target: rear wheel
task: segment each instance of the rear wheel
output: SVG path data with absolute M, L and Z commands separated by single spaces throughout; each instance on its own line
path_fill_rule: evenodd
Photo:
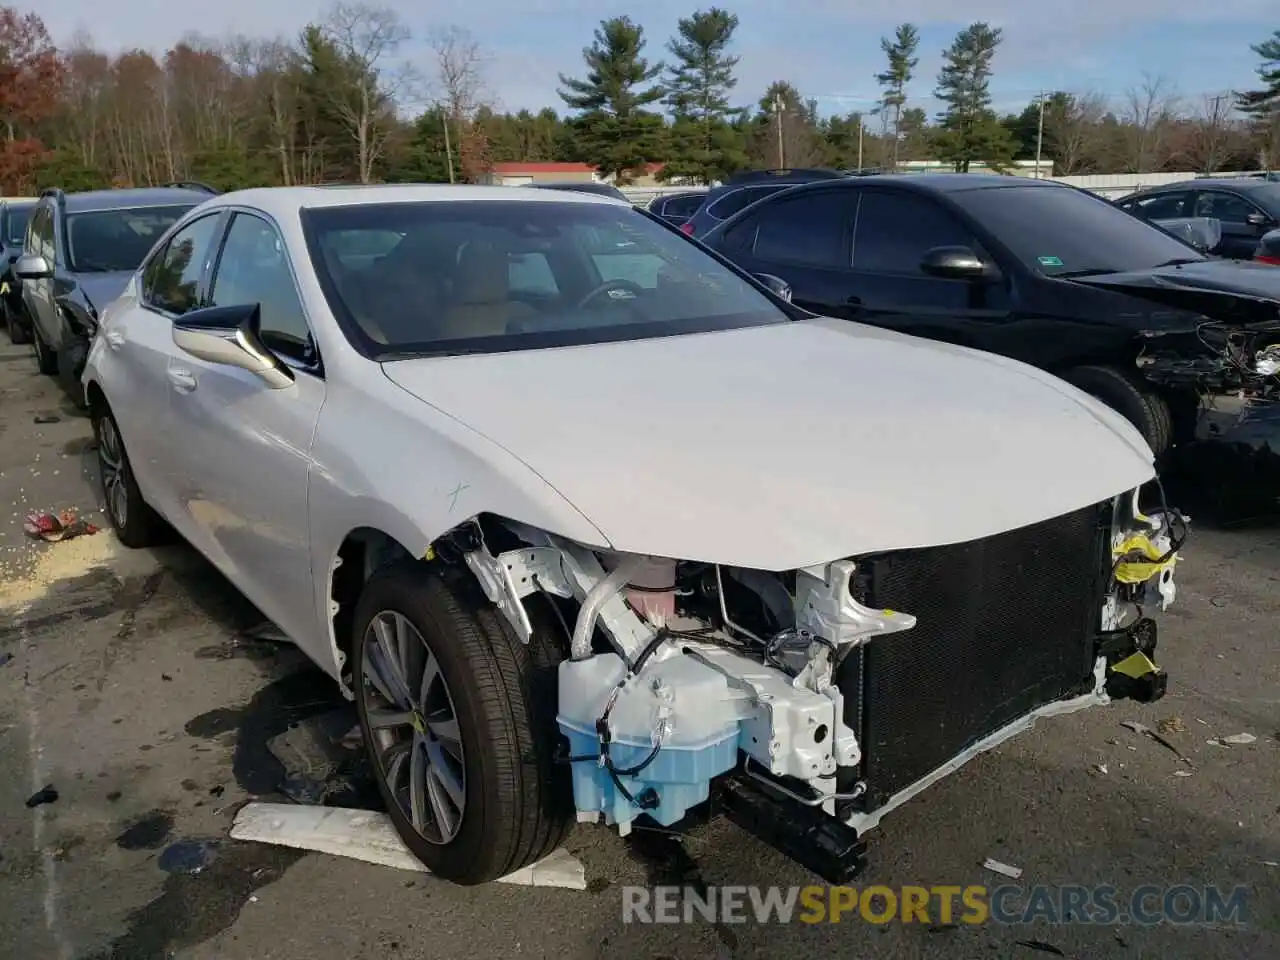
M 1168 404 L 1161 396 L 1139 384 L 1135 378 L 1115 368 L 1102 366 L 1082 366 L 1069 371 L 1063 375 L 1063 379 L 1090 394 L 1129 420 L 1140 432 L 1157 457 L 1165 452 L 1171 442 L 1172 420 Z
M 551 853 L 562 840 L 571 820 L 567 772 L 552 768 L 556 739 L 553 677 L 559 657 L 540 630 L 527 647 L 513 636 L 495 609 L 466 580 L 448 584 L 417 561 L 409 561 L 380 570 L 367 582 L 356 610 L 354 683 L 361 729 L 390 818 L 407 847 L 435 874 L 463 885 L 494 881 Z

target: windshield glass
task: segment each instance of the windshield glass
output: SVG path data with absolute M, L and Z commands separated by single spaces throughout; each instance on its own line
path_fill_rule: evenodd
M 8 208 L 7 225 L 7 239 L 9 244 L 22 244 L 25 239 L 26 229 L 34 206 L 28 206 L 26 207 L 12 207 Z
M 764 293 L 694 243 L 627 205 L 551 200 L 406 202 L 307 209 L 302 213 L 310 254 L 329 302 L 349 335 L 372 355 L 509 351 L 717 330 L 790 320 Z
M 1205 259 L 1195 249 L 1157 228 L 1090 194 L 1064 187 L 1009 186 L 957 191 L 949 196 L 1008 247 L 1027 267 L 1051 277 L 1142 270 L 1171 262 Z
M 78 272 L 102 272 L 133 271 L 139 266 L 158 238 L 174 223 L 195 205 L 188 204 L 176 206 L 161 206 L 74 213 L 67 217 L 68 251 L 72 270 Z

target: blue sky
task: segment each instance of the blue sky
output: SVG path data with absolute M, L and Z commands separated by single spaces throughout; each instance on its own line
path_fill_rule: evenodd
M 1257 59 L 1248 48 L 1280 26 L 1274 0 L 1080 0 L 1060 6 L 1024 0 L 896 0 L 892 19 L 842 0 L 743 0 L 726 5 L 740 16 L 738 102 L 755 102 L 771 80 L 787 79 L 828 113 L 865 109 L 876 96 L 875 73 L 883 68 L 878 39 L 903 19 L 917 24 L 922 37 L 918 75 L 909 92 L 915 104 L 937 109 L 931 96 L 943 49 L 966 23 L 982 18 L 1004 30 L 1005 41 L 997 57 L 992 88 L 997 110 L 1018 110 L 1041 88 L 1102 92 L 1120 103 L 1126 90 L 1149 76 L 1162 76 L 1194 109 L 1205 95 L 1254 86 Z M 489 54 L 485 77 L 491 94 L 502 109 L 563 107 L 556 95 L 557 72 L 582 73 L 581 53 L 599 20 L 617 11 L 583 0 L 380 0 L 397 11 L 418 39 L 442 24 L 468 28 Z M 310 2 L 263 4 L 258 0 L 225 0 L 202 9 L 138 0 L 111 0 L 109 18 L 84 0 L 42 0 L 40 11 L 57 42 L 66 42 L 79 28 L 87 31 L 100 47 L 115 52 L 132 46 L 161 51 L 192 29 L 207 34 L 292 35 L 327 4 Z M 678 18 L 698 8 L 687 0 L 649 0 L 634 17 L 646 28 L 650 57 L 658 60 Z M 402 50 L 400 57 L 430 71 L 424 47 L 417 39 Z

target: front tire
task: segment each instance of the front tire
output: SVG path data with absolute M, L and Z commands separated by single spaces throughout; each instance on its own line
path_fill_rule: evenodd
M 45 342 L 38 327 L 33 323 L 32 336 L 36 361 L 39 372 L 47 376 L 55 376 L 58 372 L 58 359 L 56 354 Z
M 567 799 L 568 773 L 552 767 L 555 743 L 553 678 L 559 657 L 540 630 L 527 646 L 514 637 L 502 617 L 468 579 L 448 583 L 418 561 L 406 561 L 377 571 L 365 586 L 355 613 L 354 685 L 361 729 L 383 800 L 396 830 L 412 852 L 435 875 L 467 886 L 496 880 L 549 854 L 561 843 L 570 823 L 572 808 Z
M 1156 457 L 1160 457 L 1169 447 L 1172 437 L 1172 418 L 1168 404 L 1160 395 L 1143 387 L 1135 378 L 1116 368 L 1101 366 L 1082 366 L 1066 372 L 1063 379 L 1090 394 L 1129 420 L 1141 433 Z
M 151 546 L 161 541 L 164 528 L 163 520 L 144 500 L 135 479 L 130 462 L 113 415 L 103 404 L 95 404 L 92 414 L 93 429 L 98 449 L 100 488 L 102 493 L 105 513 L 119 540 L 128 547 L 139 548 Z

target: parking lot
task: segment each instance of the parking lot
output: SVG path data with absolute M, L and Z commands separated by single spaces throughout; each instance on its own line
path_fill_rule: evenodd
M 892 815 L 870 838 L 870 865 L 863 884 L 989 886 L 1012 882 L 982 867 L 988 857 L 1023 870 L 1019 885 L 1246 887 L 1247 924 L 1074 925 L 918 922 L 875 925 L 852 916 L 837 924 L 623 924 L 622 887 L 629 885 L 802 885 L 815 878 L 730 825 L 716 822 L 679 841 L 640 831 L 626 842 L 602 828 L 578 827 L 567 843 L 586 869 L 586 891 L 495 885 L 464 890 L 411 872 L 227 838 L 233 816 L 251 795 L 279 799 L 286 769 L 270 746 L 294 724 L 341 710 L 335 688 L 286 645 L 253 638 L 260 616 L 210 567 L 181 543 L 153 552 L 128 552 L 107 532 L 47 545 L 23 536 L 26 513 L 71 507 L 100 524 L 90 428 L 52 381 L 37 375 L 27 347 L 0 346 L 0 664 L 0 954 L 26 960 L 112 958 L 285 958 L 486 957 L 751 958 L 783 955 L 907 957 L 1272 957 L 1280 955 L 1280 535 L 1275 525 L 1218 530 L 1196 527 L 1179 571 L 1180 600 L 1164 619 L 1159 661 L 1171 673 L 1170 695 L 1152 706 L 1125 703 L 1041 722 L 1033 731 L 977 759 Z M 199 873 L 167 870 L 185 855 L 203 858 Z M 358 776 L 351 776 L 346 802 L 368 802 Z M 1167 746 L 1122 725 L 1128 719 L 1160 732 Z M 48 785 L 58 799 L 30 808 L 24 801 Z M 1253 743 L 1220 746 L 1207 741 L 1245 732 Z

